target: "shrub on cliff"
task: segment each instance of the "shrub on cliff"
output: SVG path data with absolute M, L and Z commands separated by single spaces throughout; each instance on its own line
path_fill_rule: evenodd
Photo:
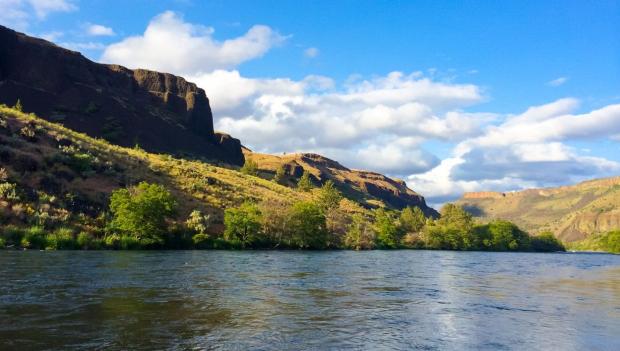
M 305 171 L 304 171 L 297 184 L 297 186 L 298 190 L 303 191 L 307 191 L 311 190 L 314 186 L 310 178 L 310 176 L 309 172 Z
M 241 173 L 248 175 L 254 176 L 258 176 L 258 164 L 254 161 L 250 159 L 246 159 L 244 165 L 240 168 Z
M 176 213 L 177 203 L 175 199 L 168 190 L 161 185 L 142 182 L 138 186 L 127 189 L 120 189 L 113 192 L 110 199 L 110 209 L 113 215 L 113 219 L 111 223 L 112 231 L 116 231 L 133 237 L 137 239 L 145 245 L 161 245 L 164 241 L 164 236 L 167 231 L 167 220 Z

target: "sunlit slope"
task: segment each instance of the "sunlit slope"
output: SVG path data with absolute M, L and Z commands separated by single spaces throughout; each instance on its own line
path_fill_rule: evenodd
M 569 241 L 576 241 L 593 234 L 620 228 L 620 177 L 615 177 L 588 181 L 574 185 L 555 188 L 533 189 L 509 193 L 486 192 L 472 193 L 466 193 L 458 202 L 474 215 L 484 220 L 503 218 L 514 222 L 525 229 L 534 233 L 549 230 L 562 240 Z

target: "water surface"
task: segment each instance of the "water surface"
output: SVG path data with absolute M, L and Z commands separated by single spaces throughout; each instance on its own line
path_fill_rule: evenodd
M 328 252 L 226 251 L 115 252 L 109 251 L 77 252 L 0 251 L 0 349 L 150 349 L 334 349 L 513 350 L 620 350 L 620 256 L 599 254 L 550 254 L 417 251 Z

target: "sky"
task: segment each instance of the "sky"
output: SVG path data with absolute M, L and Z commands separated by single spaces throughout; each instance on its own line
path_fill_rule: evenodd
M 271 1 L 23 0 L 0 0 L 0 24 L 78 51 L 96 62 L 121 64 L 131 68 L 146 68 L 180 75 L 204 88 L 212 104 L 216 129 L 232 134 L 254 151 L 273 153 L 317 152 L 351 167 L 381 172 L 402 179 L 434 205 L 454 200 L 467 191 L 512 191 L 526 188 L 565 185 L 592 178 L 620 175 L 620 1 Z

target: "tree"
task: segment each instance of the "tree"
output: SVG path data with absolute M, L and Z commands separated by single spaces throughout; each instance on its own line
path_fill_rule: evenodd
M 110 199 L 110 209 L 113 215 L 111 224 L 113 229 L 117 230 L 125 234 L 135 237 L 145 244 L 162 244 L 164 236 L 167 231 L 167 219 L 176 214 L 177 202 L 167 189 L 161 185 L 157 184 L 150 184 L 146 182 L 141 182 L 138 186 L 127 189 L 119 189 L 113 192 Z
M 374 229 L 376 233 L 377 245 L 381 248 L 396 248 L 398 244 L 399 240 L 398 233 L 398 229 L 393 219 L 390 215 L 386 210 L 380 208 L 374 211 L 375 220 L 374 221 Z
M 275 182 L 279 184 L 281 184 L 284 182 L 286 173 L 283 165 L 280 165 L 276 170 L 273 180 Z
M 281 245 L 289 247 L 292 245 L 292 234 L 290 226 L 291 210 L 291 206 L 283 201 L 267 199 L 260 203 L 260 209 L 262 216 L 262 228 L 264 233 L 273 244 L 277 247 Z
M 303 191 L 307 191 L 311 190 L 314 186 L 310 178 L 310 175 L 308 171 L 304 171 L 301 177 L 298 182 L 297 187 L 299 190 Z
M 530 238 L 531 243 L 530 247 L 532 251 L 541 252 L 548 252 L 565 251 L 564 245 L 550 232 L 546 231 Z
M 254 161 L 251 159 L 246 159 L 244 164 L 240 170 L 243 174 L 254 176 L 258 176 L 258 164 Z
M 351 222 L 345 237 L 344 242 L 346 247 L 356 250 L 365 250 L 374 248 L 375 244 L 375 234 L 367 219 L 363 217 L 363 215 L 356 213 L 351 218 Z
M 187 220 L 186 219 L 186 224 L 187 228 L 199 234 L 206 234 L 208 228 L 210 224 L 210 215 L 204 215 L 198 210 L 193 210 L 190 214 Z
M 529 235 L 521 230 L 514 224 L 510 222 L 502 220 L 491 221 L 487 226 L 489 235 L 489 239 L 485 242 L 485 246 L 495 251 L 505 251 L 526 250 L 530 250 L 530 239 Z
M 339 207 L 340 201 L 342 200 L 342 196 L 339 190 L 335 186 L 333 180 L 327 180 L 320 189 L 317 200 L 317 203 L 324 213 L 326 213 Z
M 230 208 L 225 210 L 224 217 L 225 230 L 224 234 L 224 238 L 229 241 L 238 241 L 242 247 L 252 243 L 258 237 L 261 227 L 261 213 L 258 207 L 253 202 L 245 202 L 237 208 Z
M 326 219 L 324 214 L 320 207 L 314 203 L 310 202 L 299 202 L 294 204 L 291 212 L 290 225 L 292 233 L 292 243 L 299 248 L 306 249 L 306 248 L 317 249 L 324 248 L 327 242 Z
M 411 207 L 409 206 L 402 210 L 400 217 L 400 225 L 402 229 L 405 233 L 416 233 L 421 231 L 426 222 L 426 218 L 424 214 L 419 207 Z

